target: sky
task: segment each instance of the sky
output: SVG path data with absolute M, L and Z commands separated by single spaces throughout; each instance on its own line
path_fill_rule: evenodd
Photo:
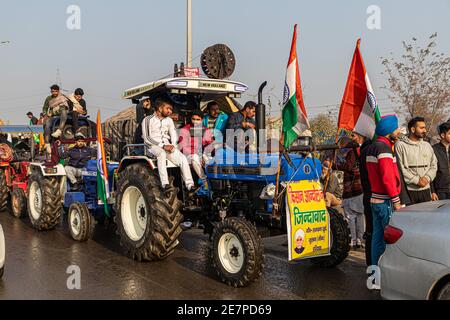
M 298 24 L 298 54 L 305 104 L 310 118 L 330 110 L 330 105 L 340 105 L 357 38 L 362 37 L 361 49 L 369 76 L 379 101 L 382 113 L 392 113 L 394 104 L 386 99 L 386 92 L 382 87 L 386 84 L 380 57 L 386 57 L 392 52 L 400 57 L 402 53 L 402 41 L 415 37 L 425 46 L 430 35 L 437 31 L 437 50 L 450 56 L 450 0 L 419 1 L 415 0 L 357 0 L 325 1 L 281 0 L 277 1 L 259 0 L 193 0 L 193 46 L 194 66 L 200 66 L 199 56 L 205 48 L 217 43 L 227 44 L 234 52 L 237 62 L 236 70 L 231 79 L 246 83 L 250 88 L 240 101 L 254 100 L 259 86 L 263 81 L 268 81 L 265 99 L 270 98 L 273 105 L 272 114 L 279 112 L 278 102 L 282 99 L 285 75 L 294 24 Z M 70 0 L 12 1 L 0 0 L 0 41 L 11 41 L 0 46 L 0 119 L 13 124 L 27 124 L 26 112 L 31 111 L 39 115 L 50 85 L 56 82 L 58 69 L 63 88 L 70 91 L 82 86 L 86 94 L 89 112 L 93 119 L 100 108 L 103 120 L 130 106 L 130 101 L 120 99 L 125 89 L 162 78 L 172 73 L 174 64 L 186 60 L 186 0 L 155 1 L 151 0 Z M 81 11 L 81 30 L 68 30 L 66 23 L 70 16 L 66 11 L 70 5 L 78 5 Z M 380 8 L 380 30 L 369 30 L 367 8 L 373 4 Z

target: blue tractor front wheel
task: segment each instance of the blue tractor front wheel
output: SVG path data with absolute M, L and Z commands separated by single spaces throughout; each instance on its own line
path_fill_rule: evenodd
M 94 222 L 89 210 L 87 206 L 79 202 L 75 202 L 70 205 L 68 212 L 68 220 L 69 230 L 72 238 L 76 241 L 82 242 L 86 241 L 90 239 L 92 235 L 94 227 Z

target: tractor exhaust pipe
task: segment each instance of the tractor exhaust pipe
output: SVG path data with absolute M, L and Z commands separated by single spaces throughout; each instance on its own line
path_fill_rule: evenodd
M 263 91 L 267 84 L 267 81 L 264 81 L 259 88 L 258 93 L 258 104 L 256 108 L 256 124 L 257 132 L 256 136 L 257 142 L 257 148 L 259 154 L 262 142 L 266 140 L 265 138 L 264 138 L 266 126 L 266 107 L 264 103 L 263 102 Z

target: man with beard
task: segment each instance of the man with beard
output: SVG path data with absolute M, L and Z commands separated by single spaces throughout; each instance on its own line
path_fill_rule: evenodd
M 396 150 L 399 158 L 399 162 L 406 184 L 412 204 L 426 202 L 438 199 L 432 193 L 431 187 L 432 183 L 436 176 L 437 170 L 437 160 L 432 147 L 429 142 L 423 141 L 427 134 L 425 119 L 422 117 L 414 117 L 408 124 L 409 135 L 397 143 Z
M 174 165 L 180 167 L 182 178 L 191 197 L 196 192 L 188 160 L 185 155 L 180 152 L 177 148 L 178 136 L 176 132 L 175 125 L 171 117 L 173 110 L 173 106 L 169 101 L 162 99 L 155 100 L 155 113 L 145 118 L 142 124 L 143 138 L 145 144 L 148 148 L 149 152 L 157 158 L 157 165 L 163 191 L 167 194 L 172 190 L 169 180 L 167 169 L 167 160 L 171 161 Z

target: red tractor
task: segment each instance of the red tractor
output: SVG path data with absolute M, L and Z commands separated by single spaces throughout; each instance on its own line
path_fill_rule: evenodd
M 9 209 L 13 216 L 20 218 L 24 217 L 27 211 L 33 227 L 39 230 L 48 230 L 52 229 L 59 223 L 61 215 L 63 187 L 65 180 L 65 173 L 64 168 L 60 165 L 50 165 L 40 162 L 34 162 L 35 144 L 33 138 L 31 138 L 31 143 L 27 143 L 26 140 L 20 140 L 13 145 L 13 143 L 4 141 L 0 143 L 0 212 Z M 30 132 L 31 127 L 21 128 L 17 126 L 12 128 L 0 127 L 1 132 Z M 36 133 L 43 129 L 40 127 L 33 127 L 32 133 Z

